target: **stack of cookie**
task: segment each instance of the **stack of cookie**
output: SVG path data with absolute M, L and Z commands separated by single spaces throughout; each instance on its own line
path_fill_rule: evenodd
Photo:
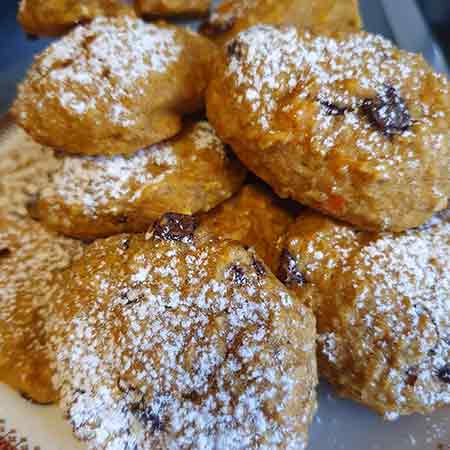
M 22 159 L 12 143 L 4 154 L 10 181 L 0 180 L 0 204 L 6 205 L 0 219 L 0 345 L 0 379 L 40 404 L 58 401 L 76 436 L 92 449 L 167 448 L 269 449 L 306 448 L 309 427 L 315 411 L 318 373 L 331 382 L 341 394 L 363 403 L 389 418 L 416 412 L 427 413 L 450 403 L 450 216 L 446 208 L 450 190 L 449 81 L 433 72 L 420 57 L 398 50 L 383 38 L 362 32 L 356 0 L 225 0 L 201 26 L 202 35 L 174 25 L 146 23 L 129 7 L 116 0 L 83 0 L 72 6 L 58 0 L 41 1 L 39 5 L 23 0 L 18 18 L 29 33 L 52 36 L 76 27 L 37 57 L 19 91 L 13 110 L 31 159 Z M 206 13 L 209 1 L 136 0 L 136 13 L 148 17 Z M 207 119 L 201 116 L 205 102 Z
M 321 35 L 265 25 L 254 27 L 240 33 L 226 45 L 207 92 L 207 115 L 221 138 L 233 148 L 239 158 L 248 168 L 267 182 L 282 197 L 289 197 L 328 216 L 308 210 L 301 213 L 282 244 L 279 278 L 296 293 L 303 303 L 312 306 L 317 319 L 319 372 L 344 395 L 366 404 L 389 418 L 416 412 L 427 413 L 450 403 L 450 305 L 450 218 L 447 207 L 450 193 L 450 112 L 449 79 L 432 71 L 420 56 L 401 51 L 383 38 L 362 32 Z

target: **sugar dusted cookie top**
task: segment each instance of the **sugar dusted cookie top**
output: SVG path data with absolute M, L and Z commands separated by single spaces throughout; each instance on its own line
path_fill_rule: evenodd
M 54 289 L 54 310 L 51 322 L 57 384 L 62 394 L 62 406 L 74 429 L 76 436 L 93 449 L 116 448 L 199 448 L 241 449 L 260 446 L 275 448 L 306 448 L 307 428 L 315 408 L 314 388 L 316 384 L 314 320 L 310 311 L 299 303 L 253 255 L 232 241 L 220 240 L 196 233 L 197 221 L 194 217 L 169 214 L 163 217 L 147 235 L 124 235 L 97 241 L 87 251 L 83 260 L 64 273 Z
M 100 156 L 60 156 L 47 184 L 38 193 L 29 211 L 49 227 L 70 236 L 89 238 L 104 237 L 122 232 L 145 231 L 154 220 L 166 212 L 192 214 L 208 211 L 235 193 L 244 181 L 246 171 L 235 158 L 230 158 L 225 146 L 217 136 L 213 128 L 205 120 L 187 125 L 181 134 L 169 140 L 139 151 L 127 157 L 119 155 L 110 157 Z
M 360 232 L 349 226 L 316 213 L 304 213 L 290 229 L 287 236 L 279 273 L 281 279 L 306 303 L 312 305 L 318 321 L 318 355 L 320 372 L 344 395 L 361 402 L 392 419 L 404 414 L 429 413 L 436 409 L 450 404 L 450 344 L 450 213 L 446 210 L 421 227 L 400 234 Z
M 38 57 L 20 87 L 14 110 L 18 122 L 38 141 L 55 148 L 75 153 L 96 154 L 129 153 L 172 136 L 181 129 L 180 115 L 201 109 L 210 64 L 214 49 L 208 41 L 192 32 L 175 26 L 147 24 L 141 20 L 128 17 L 114 18 L 102 17 L 85 26 L 79 26 L 66 36 L 53 44 Z
M 44 319 L 48 314 L 45 294 L 55 272 L 69 266 L 73 258 L 81 254 L 81 243 L 64 238 L 45 230 L 42 226 L 31 220 L 10 215 L 6 216 L 2 214 L 0 218 L 0 297 L 1 301 L 0 316 L 0 381 L 7 383 L 27 397 L 38 403 L 53 403 L 57 398 L 57 394 L 53 388 L 44 328 Z
M 450 128 L 449 82 L 445 75 L 434 73 L 421 57 L 398 49 L 382 37 L 366 33 L 340 33 L 330 36 L 299 32 L 295 28 L 260 25 L 239 33 L 227 46 L 208 88 L 207 115 L 222 139 L 231 146 L 245 165 L 271 185 L 280 196 L 288 197 L 365 229 L 400 231 L 423 224 L 436 212 L 445 208 L 450 194 Z

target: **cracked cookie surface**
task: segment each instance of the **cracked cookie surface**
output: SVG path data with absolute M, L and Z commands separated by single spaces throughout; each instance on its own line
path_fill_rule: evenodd
M 169 213 L 162 217 L 147 235 L 122 235 L 94 242 L 86 251 L 83 259 L 64 272 L 52 290 L 54 308 L 49 326 L 53 337 L 52 348 L 55 356 L 56 382 L 62 393 L 62 406 L 77 436 L 93 449 L 199 448 L 235 449 L 262 448 L 306 448 L 307 429 L 315 409 L 315 387 L 316 383 L 314 319 L 310 310 L 299 303 L 268 270 L 263 273 L 255 268 L 256 255 L 234 242 L 222 240 L 196 232 L 197 218 Z
M 166 212 L 191 214 L 208 211 L 238 191 L 246 175 L 246 171 L 235 158 L 230 158 L 225 147 L 206 120 L 186 125 L 182 133 L 167 141 L 152 146 L 127 157 L 121 156 L 61 156 L 56 160 L 57 168 L 52 171 L 49 181 L 37 194 L 29 207 L 32 216 L 40 220 L 48 227 L 69 236 L 90 239 L 126 232 L 145 231 L 154 220 Z
M 288 27 L 257 26 L 242 32 L 226 46 L 207 92 L 207 115 L 223 141 L 230 145 L 246 166 L 273 187 L 281 197 L 288 197 L 364 229 L 400 231 L 423 224 L 436 212 L 446 208 L 450 191 L 450 129 L 449 83 L 446 76 L 434 73 L 420 56 L 401 51 L 382 37 L 364 33 L 340 33 L 333 37 L 315 35 Z
M 129 154 L 173 136 L 181 130 L 181 119 L 183 115 L 195 112 L 203 107 L 205 90 L 209 79 L 210 66 L 215 53 L 214 44 L 193 32 L 179 27 L 162 24 L 149 24 L 139 19 L 127 17 L 115 18 L 100 17 L 85 26 L 80 26 L 52 45 L 37 57 L 25 80 L 18 88 L 18 96 L 12 109 L 18 123 L 38 142 L 59 150 L 79 154 Z
M 26 398 L 34 402 L 43 404 L 55 402 L 57 395 L 51 383 L 51 373 L 46 345 L 46 336 L 43 323 L 47 313 L 46 293 L 54 272 L 68 266 L 73 258 L 78 257 L 83 250 L 80 242 L 64 238 L 46 230 L 40 225 L 27 217 L 27 204 L 40 188 L 46 184 L 48 175 L 55 167 L 56 161 L 51 150 L 34 142 L 8 118 L 0 130 L 0 321 L 0 380 L 17 390 Z
M 425 226 L 398 234 L 362 232 L 342 223 L 313 212 L 304 212 L 290 228 L 284 245 L 279 274 L 280 279 L 297 294 L 301 302 L 311 305 L 316 315 L 318 331 L 318 358 L 319 372 L 344 396 L 365 404 L 389 419 L 418 412 L 428 414 L 436 409 L 450 404 L 449 358 L 450 352 L 450 210 L 434 216 Z
M 69 266 L 73 258 L 81 254 L 81 243 L 61 237 L 47 231 L 39 224 L 29 219 L 0 215 L 0 222 L 0 380 L 17 390 L 25 397 L 37 403 L 45 404 L 57 401 L 57 394 L 53 387 L 51 380 L 52 373 L 50 367 L 47 349 L 47 338 L 44 325 L 48 306 L 45 294 L 55 272 Z

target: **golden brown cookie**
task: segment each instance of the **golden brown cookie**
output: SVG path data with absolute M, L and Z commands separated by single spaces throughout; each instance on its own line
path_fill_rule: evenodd
M 313 212 L 302 214 L 288 232 L 279 272 L 280 277 L 298 296 L 301 301 L 312 306 L 317 319 L 319 373 L 329 381 L 341 395 L 351 398 L 368 406 L 389 419 L 418 412 L 427 414 L 450 403 L 450 209 L 419 228 L 399 234 L 360 232 L 349 226 Z
M 15 125 L 8 119 L 5 127 L 0 124 L 0 209 L 2 214 L 9 213 L 23 217 L 28 215 L 26 207 L 28 203 L 44 185 L 48 184 L 48 176 L 59 166 L 52 150 L 36 143 L 19 127 Z
M 315 409 L 316 366 L 315 361 L 315 323 L 311 311 L 300 304 L 251 252 L 234 242 L 196 233 L 195 217 L 169 214 L 161 219 L 147 235 L 122 235 L 94 242 L 87 250 L 84 257 L 63 274 L 52 290 L 55 309 L 51 315 L 52 347 L 57 357 L 55 362 L 57 386 L 61 389 L 62 406 L 78 438 L 85 441 L 89 449 L 208 448 L 233 449 L 268 448 L 306 448 L 307 429 Z
M 45 296 L 54 272 L 67 267 L 70 263 L 72 258 L 81 252 L 81 246 L 79 242 L 60 237 L 46 231 L 42 226 L 32 220 L 2 215 L 0 219 L 0 380 L 21 392 L 24 396 L 38 403 L 46 404 L 56 401 L 58 395 L 53 388 L 51 380 L 52 373 L 50 369 L 44 325 L 44 319 L 47 315 L 47 300 Z
M 58 161 L 58 167 L 52 175 L 48 184 L 39 192 L 30 208 L 31 215 L 40 220 L 48 227 L 69 236 L 81 238 L 104 237 L 122 232 L 145 231 L 154 220 L 166 212 L 189 214 L 208 211 L 237 192 L 244 180 L 246 172 L 236 159 L 232 158 L 209 124 L 204 121 L 187 126 L 181 134 L 170 140 L 138 152 L 128 157 L 118 156 L 109 157 L 97 156 L 63 156 Z
M 399 50 L 382 37 L 364 33 L 341 33 L 336 38 L 300 33 L 291 27 L 281 29 L 269 26 L 257 26 L 241 33 L 229 43 L 208 89 L 207 112 L 210 121 L 224 141 L 232 146 L 241 161 L 260 177 L 270 184 L 281 197 L 288 197 L 365 229 L 399 231 L 424 224 L 435 212 L 445 208 L 450 194 L 450 133 L 449 82 L 445 75 L 434 74 L 422 57 Z
M 258 184 L 244 186 L 241 191 L 229 200 L 223 203 L 213 210 L 201 217 L 200 222 L 200 229 L 207 231 L 217 236 L 238 241 L 247 246 L 253 247 L 258 255 L 273 272 L 277 271 L 280 252 L 276 241 L 286 232 L 287 228 L 294 220 L 294 216 L 283 206 L 281 201 L 268 189 Z
M 48 284 L 55 270 L 65 268 L 72 258 L 81 252 L 81 246 L 79 242 L 59 237 L 47 231 L 41 226 L 26 217 L 26 205 L 29 200 L 47 181 L 47 174 L 55 168 L 56 161 L 51 151 L 35 143 L 18 127 L 8 119 L 0 124 L 0 322 L 0 381 L 8 384 L 22 393 L 26 397 L 38 403 L 49 403 L 56 400 L 56 395 L 50 380 L 51 375 L 46 348 L 46 338 L 43 327 L 43 319 L 46 315 L 46 295 L 48 288 Z
M 301 29 L 310 29 L 319 33 L 339 31 L 360 31 L 362 23 L 359 13 L 358 0 L 223 0 L 213 11 L 209 18 L 201 27 L 201 32 L 220 44 L 224 44 L 240 32 L 257 24 L 294 25 Z
M 57 36 L 62 34 L 67 31 L 75 25 L 87 22 L 99 16 L 107 16 L 112 17 L 126 14 L 133 15 L 133 10 L 123 0 L 21 0 L 17 17 L 25 32 L 35 36 Z
M 20 86 L 13 110 L 18 122 L 37 141 L 51 147 L 73 153 L 88 154 L 123 154 L 130 153 L 173 136 L 181 130 L 181 116 L 202 108 L 204 92 L 209 78 L 210 65 L 215 54 L 214 44 L 189 30 L 173 26 L 160 24 L 148 24 L 139 19 L 123 18 L 98 18 L 86 26 L 80 26 L 39 55 L 32 66 L 26 79 Z
M 211 2 L 210 0 L 135 0 L 135 7 L 138 15 L 156 17 L 179 16 L 203 16 L 208 13 Z

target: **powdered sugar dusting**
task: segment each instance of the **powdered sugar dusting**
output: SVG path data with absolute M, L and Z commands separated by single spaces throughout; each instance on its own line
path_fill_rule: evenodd
M 68 266 L 73 258 L 80 255 L 82 248 L 79 242 L 64 238 L 47 231 L 40 225 L 27 218 L 26 205 L 29 200 L 47 181 L 48 173 L 55 168 L 56 162 L 50 150 L 35 143 L 18 127 L 11 125 L 0 137 L 0 297 L 1 301 L 0 316 L 0 379 L 6 376 L 9 383 L 12 379 L 16 386 L 28 392 L 32 383 L 41 394 L 51 390 L 50 379 L 45 380 L 45 376 L 48 372 L 42 311 L 47 307 L 44 296 L 54 272 Z M 49 386 L 37 386 L 36 373 L 42 385 L 46 380 Z
M 198 164 L 200 158 L 212 166 L 226 158 L 224 145 L 210 125 L 203 120 L 188 127 L 182 135 L 127 156 L 91 156 L 65 155 L 59 158 L 56 169 L 52 173 L 50 180 L 40 192 L 39 197 L 50 209 L 58 208 L 58 205 L 69 206 L 81 211 L 83 215 L 94 218 L 107 214 L 119 215 L 137 211 L 142 202 L 152 203 L 152 194 L 156 204 L 169 196 L 174 177 L 178 176 L 183 182 L 189 175 L 195 183 L 195 169 L 190 169 Z M 196 206 L 199 202 L 197 197 L 207 190 L 206 184 L 199 181 L 194 191 L 185 193 L 192 196 Z M 226 187 L 228 183 L 232 183 L 231 174 L 224 167 L 222 184 Z M 222 186 L 217 183 L 217 195 L 229 196 Z M 199 180 L 207 177 L 207 173 L 202 173 L 199 168 Z M 211 157 L 205 156 L 211 151 Z M 173 203 L 172 208 L 177 207 Z
M 127 107 L 132 96 L 139 98 L 143 93 L 143 86 L 147 77 L 153 72 L 164 73 L 178 57 L 182 49 L 175 39 L 174 30 L 145 23 L 141 20 L 127 17 L 117 19 L 99 17 L 88 25 L 78 27 L 65 37 L 51 45 L 39 58 L 40 72 L 30 72 L 33 79 L 47 75 L 54 88 L 47 92 L 47 98 L 60 103 L 62 107 L 70 109 L 74 115 L 86 114 L 98 107 L 100 103 L 105 107 L 103 99 L 108 99 L 109 108 L 108 115 L 112 122 L 124 126 L 131 126 L 134 122 L 132 108 Z M 45 102 L 38 102 L 36 108 L 45 108 Z
M 85 440 L 91 449 L 202 448 L 210 449 L 279 448 L 304 449 L 306 445 L 306 428 L 314 408 L 314 386 L 316 382 L 313 359 L 314 337 L 312 315 L 300 305 L 294 309 L 295 299 L 272 278 L 259 276 L 251 267 L 252 257 L 241 248 L 219 241 L 195 245 L 125 236 L 96 242 L 88 252 L 81 271 L 67 272 L 62 284 L 81 287 L 78 295 L 67 297 L 56 287 L 57 320 L 52 325 L 57 331 L 53 344 L 57 373 L 55 380 L 62 392 L 62 406 L 67 413 L 78 437 Z M 127 243 L 125 251 L 122 243 L 125 239 Z M 62 313 L 67 319 L 60 322 Z
M 26 206 L 27 202 L 48 182 L 48 174 L 55 170 L 58 164 L 51 150 L 34 142 L 21 129 L 16 126 L 11 125 L 0 138 L 0 208 L 3 213 L 14 213 L 23 216 L 27 216 Z
M 450 404 L 450 385 L 444 374 L 448 367 L 450 355 L 450 225 L 448 211 L 437 215 L 427 224 L 420 228 L 395 235 L 387 233 L 375 234 L 354 231 L 350 227 L 336 222 L 313 235 L 300 257 L 304 264 L 305 278 L 318 289 L 315 306 L 319 314 L 319 348 L 322 356 L 336 372 L 333 378 L 342 380 L 347 372 L 362 384 L 352 383 L 352 389 L 361 389 L 361 397 L 367 403 L 385 410 L 386 418 L 392 419 L 401 414 L 416 412 L 429 412 L 437 407 Z M 291 237 L 291 246 L 300 241 L 295 232 Z M 343 325 L 333 321 L 334 314 L 344 320 Z M 345 292 L 345 307 L 339 303 Z M 348 363 L 351 352 L 352 364 Z M 331 220 L 323 219 L 331 224 Z
M 41 193 L 41 198 L 48 199 L 59 196 L 67 205 L 81 205 L 86 214 L 95 216 L 97 209 L 101 207 L 107 212 L 116 213 L 123 207 L 122 203 L 127 199 L 131 202 L 136 202 L 141 196 L 143 191 L 148 185 L 161 181 L 163 177 L 172 172 L 177 164 L 177 159 L 170 144 L 166 143 L 153 146 L 146 150 L 141 150 L 129 157 L 120 156 L 108 157 L 98 156 L 94 157 L 66 156 L 60 160 L 60 168 L 54 175 L 51 182 Z M 158 177 L 148 167 L 153 164 L 163 169 Z
M 44 295 L 55 271 L 68 267 L 72 258 L 81 254 L 81 244 L 48 232 L 40 225 L 28 219 L 3 214 L 0 220 L 0 296 L 1 300 L 0 319 L 1 379 L 5 371 L 13 371 L 18 385 L 29 377 L 40 366 L 45 366 L 46 349 L 43 328 L 43 317 L 40 313 L 47 307 Z M 39 373 L 41 383 L 45 374 Z M 15 378 L 8 373 L 9 380 Z M 45 367 L 42 372 L 49 370 Z
M 448 137 L 444 129 L 430 134 L 427 130 L 434 124 L 441 123 L 442 117 L 450 117 L 444 102 L 433 102 L 430 96 L 422 95 L 426 88 L 444 99 L 449 95 L 448 80 L 442 75 L 434 74 L 419 56 L 398 50 L 387 40 L 379 36 L 363 33 L 343 34 L 336 38 L 300 33 L 294 27 L 277 28 L 263 25 L 259 25 L 242 32 L 228 44 L 229 62 L 227 74 L 239 89 L 236 101 L 249 107 L 251 112 L 250 121 L 265 131 L 276 131 L 278 126 L 273 119 L 281 112 L 292 115 L 300 123 L 310 119 L 313 113 L 314 127 L 311 131 L 311 145 L 316 153 L 325 154 L 334 149 L 352 133 L 359 136 L 356 146 L 359 153 L 370 159 L 389 154 L 389 160 L 381 164 L 394 164 L 401 152 L 384 135 L 375 129 L 362 111 L 364 100 L 384 95 L 388 85 L 415 113 L 413 126 L 399 130 L 405 145 L 413 143 L 417 133 L 429 141 L 433 135 L 433 147 Z M 393 110 L 386 108 L 378 110 L 380 115 L 385 114 L 387 123 L 394 123 Z M 303 102 L 309 103 L 316 101 L 316 109 L 302 108 Z

